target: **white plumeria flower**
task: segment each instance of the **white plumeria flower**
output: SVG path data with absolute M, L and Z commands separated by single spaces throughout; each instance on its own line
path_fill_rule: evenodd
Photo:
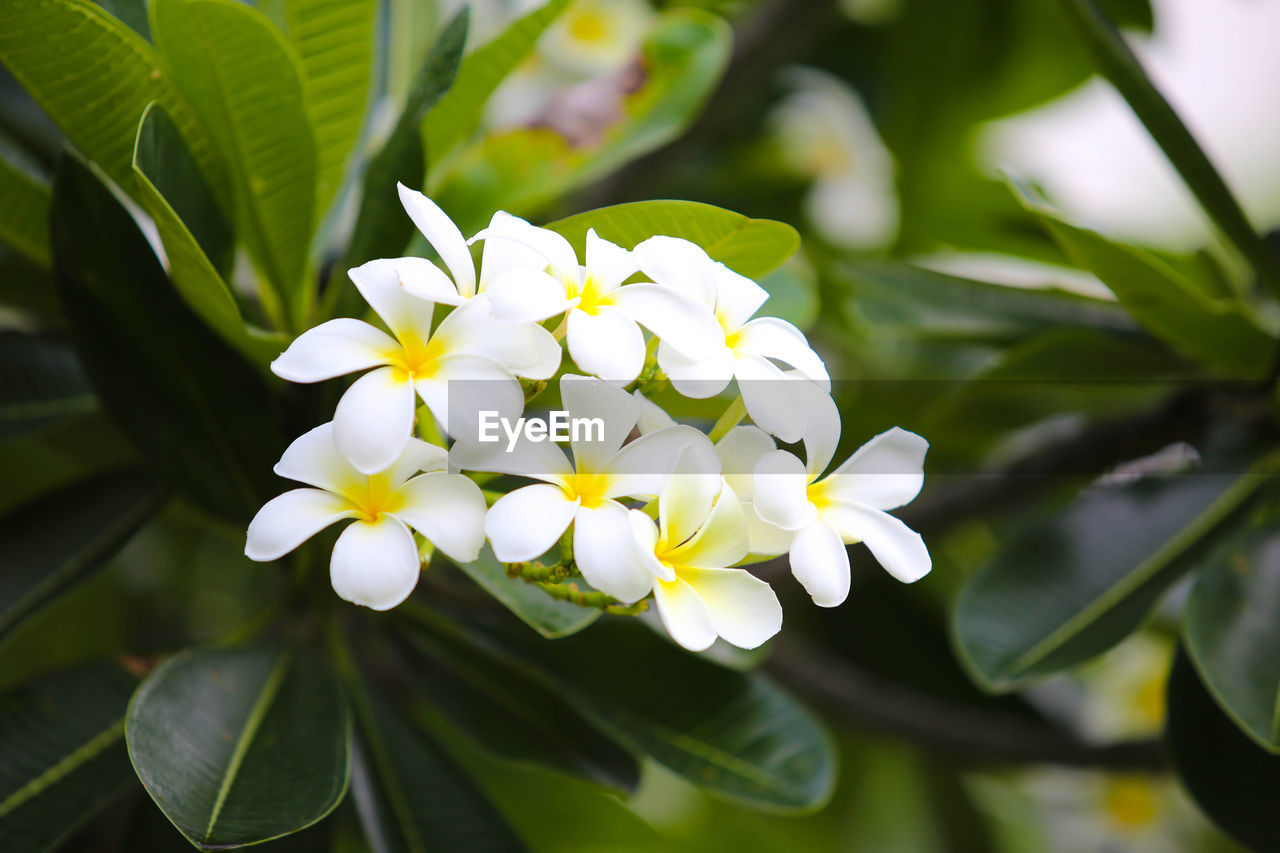
M 658 363 L 680 394 L 700 399 L 716 395 L 736 378 L 748 414 L 758 426 L 790 443 L 800 439 L 804 425 L 804 407 L 799 398 L 808 379 L 826 391 L 830 389 L 830 377 L 820 357 L 813 351 L 803 333 L 787 321 L 773 317 L 751 318 L 768 298 L 768 292 L 748 278 L 711 259 L 701 247 L 681 238 L 657 236 L 640 243 L 632 252 L 642 272 L 658 284 L 690 296 L 710 310 L 717 322 L 709 337 L 700 341 L 701 356 L 693 346 L 681 347 L 664 337 L 657 351 Z M 795 371 L 785 373 L 773 360 L 789 364 Z
M 300 436 L 288 448 L 274 469 L 278 475 L 315 487 L 294 489 L 273 499 L 261 508 L 248 527 L 245 554 L 254 561 L 277 560 L 323 529 L 343 519 L 355 519 L 338 537 L 331 555 L 330 574 L 333 588 L 342 599 L 380 611 L 394 607 L 412 593 L 421 571 L 411 526 L 452 559 L 465 562 L 476 558 L 484 541 L 485 500 L 478 486 L 462 475 L 446 473 L 446 450 L 412 438 L 387 469 L 369 476 L 355 469 L 337 449 L 334 425 L 328 422 Z
M 787 553 L 793 537 L 792 533 L 762 519 L 754 507 L 755 480 L 754 475 L 755 466 L 764 455 L 777 449 L 774 440 L 758 427 L 744 425 L 735 427 L 716 443 L 714 449 L 720 461 L 724 478 L 742 503 L 748 529 L 750 554 L 756 556 L 775 556 Z
M 640 557 L 655 577 L 654 596 L 660 618 L 675 642 L 688 649 L 700 652 L 713 644 L 717 637 L 744 649 L 756 648 L 780 631 L 783 611 L 771 586 L 742 569 L 729 568 L 748 554 L 748 529 L 741 502 L 723 478 L 680 472 L 669 479 L 658 500 L 658 523 L 640 510 L 631 510 L 629 515 Z
M 515 376 L 549 378 L 533 325 L 504 323 L 492 319 L 483 296 L 456 308 L 432 331 L 434 303 L 407 293 L 400 283 L 395 259 L 374 260 L 348 272 L 351 280 L 395 337 L 352 317 L 330 320 L 300 335 L 272 364 L 272 370 L 284 379 L 305 384 L 375 367 L 350 386 L 338 404 L 334 417 L 334 436 L 339 449 L 362 473 L 375 473 L 391 466 L 412 434 L 417 396 L 451 434 L 474 423 L 479 409 L 495 410 L 505 417 L 516 417 L 523 408 L 523 393 Z M 449 394 L 450 383 L 458 381 L 454 395 Z M 451 395 L 456 410 L 450 419 Z
M 480 444 L 460 439 L 450 451 L 451 464 L 468 470 L 502 472 L 544 481 L 511 491 L 491 506 L 484 525 L 496 557 L 504 563 L 533 560 L 548 551 L 573 523 L 573 558 L 586 581 L 594 588 L 628 604 L 649 594 L 654 578 L 633 548 L 630 522 L 620 497 L 651 498 L 659 493 L 686 447 L 710 444 L 705 435 L 686 425 L 661 429 L 623 445 L 639 419 L 635 398 L 618 388 L 595 378 L 567 374 L 560 382 L 562 403 L 570 418 L 599 418 L 603 424 L 602 440 L 572 440 L 573 463 L 553 442 L 533 442 L 524 437 L 509 451 L 498 444 Z
M 642 325 L 668 345 L 692 357 L 705 357 L 718 329 L 712 314 L 686 295 L 648 282 L 622 284 L 639 270 L 631 252 L 588 230 L 585 245 L 585 264 L 580 264 L 571 243 L 561 235 L 500 211 L 473 240 L 485 240 L 482 273 L 497 318 L 515 322 L 540 322 L 567 312 L 565 331 L 568 352 L 579 370 L 617 384 L 628 384 L 638 376 L 647 357 Z
M 646 0 L 576 0 L 558 21 L 548 29 L 538 45 L 538 52 L 548 63 L 578 75 L 596 77 L 618 71 L 635 59 L 654 13 Z
M 886 512 L 912 501 L 923 486 L 923 462 L 929 443 L 918 435 L 896 427 L 875 436 L 826 477 L 821 476 L 830 463 L 840 436 L 840 419 L 833 401 L 829 403 L 824 416 L 814 417 L 804 437 L 806 463 L 782 449 L 763 453 L 755 467 L 753 506 L 761 519 L 793 534 L 789 549 L 791 570 L 819 606 L 832 607 L 844 602 L 850 587 L 850 564 L 845 545 L 863 541 L 879 563 L 899 581 L 911 583 L 931 570 L 931 558 L 920 535 Z

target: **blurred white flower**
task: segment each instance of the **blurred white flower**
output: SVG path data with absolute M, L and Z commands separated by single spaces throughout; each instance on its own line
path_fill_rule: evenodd
M 748 414 L 758 426 L 790 443 L 800 439 L 806 418 L 803 387 L 814 383 L 825 391 L 830 387 L 829 375 L 820 357 L 813 351 L 803 333 L 788 321 L 773 317 L 752 318 L 768 298 L 768 292 L 753 281 L 712 260 L 702 248 L 686 239 L 657 235 L 638 244 L 632 253 L 641 271 L 658 284 L 687 295 L 708 308 L 717 323 L 708 330 L 698 329 L 697 351 L 682 339 L 664 338 L 657 351 L 657 362 L 680 394 L 700 399 L 716 395 L 736 378 Z M 785 372 L 772 361 L 781 361 L 796 369 L 791 373 Z
M 785 162 L 797 173 L 813 181 L 805 206 L 810 225 L 825 239 L 844 248 L 869 250 L 889 246 L 897 236 L 900 216 L 893 157 L 880 138 L 864 104 L 856 92 L 840 79 L 815 69 L 794 68 L 786 76 L 792 91 L 775 106 L 768 120 Z
M 484 540 L 485 501 L 479 487 L 465 476 L 445 472 L 446 450 L 411 438 L 388 468 L 371 475 L 356 470 L 337 449 L 334 425 L 328 422 L 302 435 L 291 444 L 273 470 L 279 475 L 315 487 L 295 489 L 276 497 L 261 508 L 248 527 L 245 554 L 258 562 L 278 559 L 321 530 L 343 519 L 354 519 L 335 541 L 329 572 L 334 591 L 345 600 L 381 611 L 396 606 L 412 592 L 420 573 L 418 551 L 409 528 L 414 528 L 449 557 L 464 562 L 476 559 Z
M 599 379 L 567 374 L 560 382 L 562 405 L 570 418 L 599 419 L 603 426 L 603 438 L 587 435 L 571 440 L 573 462 L 554 443 L 529 441 L 523 434 L 510 451 L 497 443 L 482 444 L 461 438 L 450 451 L 450 462 L 463 469 L 511 474 L 544 481 L 512 491 L 494 503 L 485 520 L 485 531 L 500 562 L 521 562 L 535 559 L 549 550 L 573 524 L 573 558 L 585 580 L 595 588 L 623 602 L 636 602 L 650 592 L 654 577 L 634 548 L 628 511 L 619 498 L 652 498 L 660 492 L 686 448 L 710 443 L 703 434 L 688 426 L 667 427 L 624 444 L 641 414 L 637 400 L 625 391 Z
M 635 58 L 654 15 L 653 10 L 645 0 L 576 0 L 564 14 L 550 27 L 539 41 L 537 48 L 539 56 L 550 65 L 586 77 L 600 76 L 620 70 Z
M 696 652 L 710 647 L 718 636 L 743 649 L 756 648 L 778 632 L 782 623 L 782 608 L 769 585 L 743 569 L 727 568 L 742 560 L 748 553 L 748 530 L 741 503 L 723 478 L 703 475 L 682 465 L 666 484 L 658 500 L 658 523 L 638 509 L 628 513 L 641 559 L 655 578 L 654 597 L 661 621 L 677 644 Z
M 1036 181 L 1065 213 L 1118 238 L 1171 249 L 1194 248 L 1212 239 L 1208 224 L 1173 168 L 1120 96 L 1104 81 L 1095 77 L 1078 89 L 1042 107 L 989 124 L 979 139 L 978 157 L 986 167 L 1009 169 Z M 1263 2 L 1203 2 L 1199 0 L 1153 0 L 1155 28 L 1151 36 L 1129 35 L 1128 40 L 1156 83 L 1192 131 L 1259 227 L 1280 224 L 1280 116 L 1272 107 L 1273 94 L 1280 85 L 1280 52 L 1275 50 L 1275 33 L 1280 30 L 1280 4 Z
M 879 563 L 897 579 L 910 584 L 931 571 L 931 558 L 920 535 L 886 512 L 911 502 L 923 486 L 923 462 L 929 445 L 921 436 L 895 427 L 871 439 L 832 472 L 822 477 L 832 458 L 840 436 L 840 419 L 833 401 L 828 403 L 826 415 L 813 418 L 804 437 L 806 463 L 784 450 L 767 451 L 755 466 L 753 504 L 761 519 L 793 534 L 789 550 L 791 571 L 819 606 L 832 607 L 844 602 L 850 588 L 850 564 L 845 545 L 863 541 Z

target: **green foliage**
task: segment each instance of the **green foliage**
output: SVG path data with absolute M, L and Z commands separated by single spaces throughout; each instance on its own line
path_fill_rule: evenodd
M 284 645 L 263 645 L 238 649 L 182 653 L 165 661 L 149 675 L 130 702 L 126 732 L 130 759 L 149 794 L 174 825 L 201 849 L 216 849 L 264 841 L 299 831 L 326 816 L 346 793 L 351 759 L 351 721 L 336 676 L 312 657 Z
M 7 850 L 39 850 L 51 848 L 110 801 L 132 780 L 123 740 L 125 707 L 135 681 L 116 665 L 100 665 L 68 670 L 45 676 L 0 697 L 0 750 L 6 759 L 0 767 L 0 846 Z
M 0 331 L 0 440 L 30 432 L 61 418 L 93 410 L 96 406 L 96 401 L 73 351 L 63 342 L 51 336 Z
M 551 639 L 568 636 L 582 630 L 599 618 L 600 611 L 580 607 L 568 602 L 551 599 L 535 587 L 518 579 L 508 577 L 504 567 L 487 547 L 476 561 L 459 565 L 460 569 L 496 600 L 506 607 L 527 625 L 547 639 Z
M 47 179 L 25 155 L 0 137 L 0 239 L 21 251 L 31 259 L 43 265 L 49 265 L 48 231 L 48 213 L 50 189 Z

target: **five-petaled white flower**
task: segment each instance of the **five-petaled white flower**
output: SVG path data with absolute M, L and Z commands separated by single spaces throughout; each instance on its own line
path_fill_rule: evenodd
M 567 374 L 560 382 L 561 401 L 570 418 L 601 419 L 604 437 L 582 435 L 571 441 L 573 463 L 556 444 L 520 439 L 511 451 L 500 445 L 459 440 L 450 451 L 450 463 L 461 469 L 512 474 L 544 481 L 514 490 L 493 503 L 485 520 L 485 531 L 500 562 L 529 561 L 547 552 L 573 524 L 573 558 L 587 583 L 622 602 L 635 602 L 650 592 L 654 578 L 633 547 L 627 508 L 618 500 L 625 497 L 652 498 L 659 493 L 685 449 L 698 444 L 710 445 L 706 436 L 689 426 L 673 426 L 643 436 L 623 446 L 640 416 L 636 400 L 628 393 L 599 379 Z
M 568 240 L 554 231 L 533 226 L 523 219 L 498 211 L 488 227 L 472 239 L 485 241 L 482 271 L 496 318 L 517 322 L 539 322 L 566 312 L 565 337 L 569 354 L 580 370 L 616 384 L 626 384 L 638 376 L 646 359 L 646 344 L 640 325 L 689 358 L 709 357 L 717 326 L 711 313 L 684 293 L 647 282 L 623 283 L 639 270 L 631 252 L 587 230 L 583 265 Z
M 421 572 L 418 551 L 409 528 L 415 529 L 452 559 L 467 562 L 477 557 L 484 540 L 485 501 L 478 485 L 462 475 L 446 473 L 447 451 L 417 439 L 410 439 L 388 469 L 368 476 L 355 469 L 336 448 L 333 423 L 326 423 L 302 435 L 291 444 L 274 469 L 278 475 L 313 486 L 289 491 L 266 503 L 249 524 L 245 554 L 253 560 L 268 561 L 280 558 L 323 529 L 343 519 L 355 519 L 337 538 L 331 557 L 330 574 L 333 588 L 343 599 L 378 610 L 394 607 L 411 594 Z
M 748 555 L 748 528 L 742 505 L 723 477 L 693 473 L 682 463 L 659 495 L 657 524 L 641 510 L 630 510 L 633 534 L 642 559 L 654 576 L 654 599 L 661 620 L 673 639 L 685 648 L 696 651 L 707 649 L 719 636 L 733 645 L 748 649 L 756 648 L 781 630 L 782 609 L 771 587 L 742 568 L 729 568 Z
M 340 451 L 364 474 L 387 469 L 400 454 L 412 432 L 418 396 L 451 435 L 476 423 L 479 409 L 497 410 L 503 417 L 516 417 L 523 408 L 523 393 L 515 375 L 544 380 L 553 374 L 558 364 L 549 364 L 537 341 L 537 332 L 545 332 L 532 324 L 503 323 L 493 319 L 483 296 L 456 307 L 431 331 L 435 303 L 407 293 L 400 283 L 396 259 L 374 260 L 348 272 L 351 279 L 394 337 L 361 320 L 346 318 L 332 319 L 300 335 L 272 365 L 272 370 L 284 379 L 307 384 L 374 367 L 347 390 L 334 411 L 334 437 Z M 450 381 L 463 380 L 450 394 Z M 450 401 L 461 410 L 450 413 Z
M 845 545 L 863 541 L 879 563 L 897 579 L 910 584 L 931 570 L 931 558 L 920 535 L 886 512 L 912 501 L 923 485 L 923 462 L 929 444 L 920 436 L 897 427 L 875 436 L 827 476 L 822 476 L 832 459 L 840 434 L 839 413 L 830 398 L 822 397 L 828 402 L 816 411 L 804 435 L 806 463 L 783 449 L 763 452 L 754 468 L 753 506 L 760 519 L 792 534 L 789 546 L 791 570 L 819 606 L 830 607 L 844 602 L 850 588 L 850 564 Z
M 698 347 L 680 347 L 664 338 L 657 351 L 657 361 L 678 392 L 688 397 L 705 398 L 717 394 L 736 378 L 748 414 L 757 425 L 787 442 L 800 440 L 804 424 L 803 389 L 795 386 L 809 381 L 828 391 L 831 385 L 827 370 L 802 333 L 792 323 L 773 317 L 752 318 L 769 296 L 757 283 L 712 260 L 702 248 L 683 238 L 655 236 L 637 245 L 632 252 L 641 271 L 658 284 L 691 296 L 711 311 L 717 322 L 709 338 L 704 338 Z M 789 364 L 794 370 L 785 373 L 773 360 Z

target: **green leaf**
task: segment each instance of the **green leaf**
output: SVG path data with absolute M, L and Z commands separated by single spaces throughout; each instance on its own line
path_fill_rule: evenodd
M 52 233 L 59 290 L 81 362 L 104 407 L 161 477 L 172 481 L 215 510 L 237 520 L 245 519 L 278 489 L 270 470 L 286 443 L 279 419 L 279 404 L 259 372 L 238 356 L 185 305 L 165 276 L 151 248 L 129 213 L 85 165 L 69 155 L 60 162 L 54 190 Z
M 149 0 L 95 0 L 97 4 L 110 13 L 116 18 L 127 25 L 145 39 L 150 40 L 150 31 L 147 10 Z
M 132 188 L 131 159 L 138 121 L 148 102 L 159 102 L 173 118 L 211 185 L 218 189 L 222 172 L 213 144 L 163 68 L 153 49 L 143 38 L 89 0 L 8 0 L 0 6 L 0 59 L 74 144 L 122 187 Z
M 461 850 L 494 853 L 526 849 L 494 806 L 449 755 L 424 732 L 411 726 L 377 694 L 364 694 L 356 701 L 361 733 L 352 767 L 352 797 L 372 853 L 426 853 L 430 851 Z
M 308 110 L 315 133 L 318 182 L 316 214 L 322 215 L 342 183 L 346 165 L 357 143 L 367 107 L 373 63 L 374 26 L 377 7 L 375 0 L 270 0 L 261 7 L 280 22 L 283 32 L 295 49 L 300 63 Z
M 647 201 L 615 205 L 582 213 L 545 226 L 563 235 L 581 252 L 587 230 L 593 228 L 602 237 L 630 249 L 654 234 L 680 237 L 698 244 L 715 260 L 748 277 L 762 277 L 785 261 L 799 246 L 799 235 L 791 226 L 773 220 L 753 219 L 712 205 L 685 201 Z
M 229 162 L 237 197 L 238 229 L 262 271 L 296 319 L 305 315 L 309 305 L 305 282 L 311 232 L 314 223 L 317 170 L 316 143 L 307 111 L 300 69 L 289 45 L 263 14 L 235 0 L 156 0 L 151 7 L 151 25 L 157 47 L 173 76 L 212 133 Z
M 0 641 L 28 616 L 105 564 L 159 507 L 164 493 L 151 478 L 129 471 L 115 472 L 72 483 L 0 517 L 0 554 L 4 555 L 5 570 L 0 575 Z
M 1162 594 L 1226 521 L 1242 510 L 1264 480 L 1265 463 L 1252 463 L 1255 456 L 1230 433 L 1210 437 L 1200 449 L 1204 462 L 1199 470 L 1089 487 L 1065 510 L 1029 525 L 962 589 L 952 618 L 959 656 L 979 683 L 991 690 L 1011 690 L 1030 678 L 1070 667 L 1109 649 L 1139 626 Z
M 36 430 L 60 418 L 95 410 L 96 402 L 92 388 L 88 385 L 74 351 L 66 342 L 50 336 L 10 331 L 0 331 L 0 440 Z
M 831 797 L 835 780 L 835 756 L 829 734 L 812 714 L 764 676 L 728 670 L 674 646 L 632 618 L 603 621 L 590 631 L 556 643 L 529 644 L 503 640 L 508 654 L 527 657 L 543 667 L 562 696 L 623 745 L 652 758 L 715 795 L 754 808 L 789 813 L 815 811 Z
M 139 126 L 133 166 L 140 201 L 155 222 L 169 260 L 172 281 L 187 304 L 230 344 L 259 365 L 266 365 L 288 345 L 287 337 L 248 329 L 238 303 L 217 269 L 229 269 L 233 248 L 232 235 L 208 187 L 171 120 L 157 104 L 149 105 Z
M 395 127 L 378 153 L 368 164 L 362 181 L 360 209 L 347 249 L 328 282 L 330 304 L 338 307 L 325 313 L 354 314 L 361 310 L 358 295 L 345 279 L 347 269 L 378 257 L 395 257 L 402 254 L 414 231 L 412 223 L 399 204 L 396 182 L 412 188 L 422 187 L 425 177 L 425 163 L 419 126 L 423 118 L 450 89 L 461 62 L 469 25 L 469 7 L 464 7 L 449 23 L 439 36 L 418 75 Z
M 15 146 L 0 137 L 0 240 L 21 251 L 28 257 L 42 265 L 49 265 L 48 224 L 48 211 L 51 192 L 47 177 Z
M 477 560 L 470 563 L 457 563 L 458 567 L 490 595 L 506 607 L 526 624 L 544 637 L 550 639 L 568 636 L 583 629 L 600 617 L 601 611 L 553 599 L 535 585 L 506 575 L 505 568 L 493 555 L 487 546 Z
M 57 327 L 57 316 L 60 312 L 51 270 L 16 250 L 0 243 L 0 305 L 29 314 L 46 322 L 49 327 Z
M 399 636 L 412 684 L 421 686 L 418 695 L 433 712 L 443 714 L 449 722 L 486 748 L 509 759 L 548 766 L 624 792 L 633 791 L 638 783 L 639 769 L 634 759 L 567 703 L 534 672 L 503 654 L 500 648 L 459 630 L 453 623 L 420 608 L 416 624 L 406 626 Z
M 351 758 L 351 723 L 340 685 L 333 673 L 317 660 L 286 647 L 275 645 L 181 653 L 161 663 L 142 684 L 129 705 L 126 732 L 129 754 L 140 779 L 156 803 L 179 830 L 201 849 L 218 849 L 265 841 L 293 833 L 319 821 L 335 808 L 346 792 Z
M 136 454 L 105 414 L 99 410 L 59 420 L 43 430 L 0 443 L 0 469 L 7 475 L 0 479 L 0 512 L 5 512 L 40 495 L 89 476 L 137 463 Z
M 1280 660 L 1275 653 L 1280 644 L 1280 534 L 1271 520 L 1246 527 L 1216 548 L 1206 560 L 1187 603 L 1184 624 L 1186 648 L 1204 684 L 1230 719 L 1263 748 L 1280 753 Z
M 1095 232 L 1069 224 L 1048 206 L 1015 186 L 1023 206 L 1035 216 L 1074 263 L 1096 275 L 1144 327 L 1190 357 L 1239 378 L 1259 378 L 1265 373 L 1276 344 L 1273 338 L 1248 319 L 1239 300 L 1213 299 L 1162 261 L 1138 249 L 1111 242 Z
M 1184 653 L 1180 653 L 1174 663 L 1168 686 L 1168 707 L 1165 737 L 1177 774 L 1200 809 L 1220 827 L 1254 851 L 1280 850 L 1280 822 L 1276 821 L 1276 791 L 1280 789 L 1280 757 L 1262 750 L 1226 716 L 1197 678 L 1195 668 Z
M 467 56 L 458 69 L 455 85 L 424 121 L 421 128 L 428 158 L 434 167 L 478 127 L 485 104 L 501 82 L 531 53 L 539 37 L 569 5 L 569 0 L 551 0 L 544 5 L 518 19 L 496 38 Z
M 47 675 L 0 698 L 0 797 L 0 850 L 19 851 L 49 850 L 110 801 L 133 779 L 123 741 L 125 708 L 135 681 L 116 665 L 91 665 Z

